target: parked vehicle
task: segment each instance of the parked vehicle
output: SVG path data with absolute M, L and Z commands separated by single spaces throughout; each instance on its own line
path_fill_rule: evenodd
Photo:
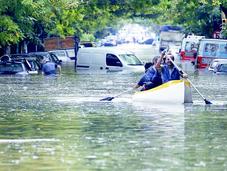
M 9 75 L 20 75 L 25 76 L 23 75 L 28 75 L 27 69 L 26 68 L 24 64 L 25 63 L 13 61 L 8 61 L 6 62 L 0 62 L 0 74 Z
M 210 71 L 214 71 L 214 67 L 215 69 L 217 65 L 223 64 L 227 64 L 227 59 L 214 59 L 210 64 L 208 70 Z
M 180 52 L 181 60 L 186 60 L 195 61 L 195 60 L 197 53 L 199 45 L 199 41 L 203 38 L 205 38 L 205 36 L 198 36 L 192 35 L 188 35 L 187 37 L 182 40 L 182 42 Z
M 80 44 L 81 47 L 97 47 L 97 46 L 94 42 L 86 41 L 81 41 Z
M 34 56 L 40 61 L 41 60 L 45 57 L 46 59 L 57 64 L 57 65 L 61 65 L 62 64 L 62 60 L 59 60 L 57 56 L 53 53 L 49 52 L 32 52 L 30 53 L 29 54 L 29 55 Z
M 210 64 L 208 70 L 214 73 L 219 74 L 227 74 L 227 59 L 214 59 Z
M 196 64 L 198 68 L 205 68 L 215 59 L 219 58 L 223 59 L 227 59 L 227 40 L 221 39 L 201 39 L 196 60 Z
M 67 36 L 64 38 L 57 37 L 45 38 L 44 41 L 44 45 L 45 51 L 49 51 L 54 50 L 61 49 L 74 48 L 75 42 L 75 37 L 71 36 Z
M 19 62 L 24 63 L 22 64 L 26 67 L 25 68 L 29 74 L 38 74 L 39 71 L 41 67 L 41 64 L 39 64 L 35 57 L 32 57 L 27 54 L 12 54 L 8 55 L 5 55 L 1 57 L 0 58 L 1 63 L 8 63 Z
M 182 41 L 184 37 L 184 34 L 182 32 L 182 28 L 177 26 L 173 26 L 165 25 L 161 27 L 160 30 L 159 36 L 160 44 L 159 50 L 160 52 L 169 47 L 174 47 L 174 49 L 178 48 L 178 53 L 181 46 Z
M 39 60 L 36 60 L 38 59 L 34 56 L 33 56 L 26 54 L 11 54 L 10 57 L 12 61 L 22 62 L 25 66 L 25 67 L 29 74 L 38 74 L 41 69 L 41 64 Z
M 134 71 L 144 72 L 144 68 L 143 64 L 133 53 L 125 51 L 116 48 L 112 48 L 100 47 L 94 48 L 90 47 L 92 48 L 80 48 L 78 52 L 77 61 L 77 69 L 84 69 L 88 70 L 89 69 L 96 70 L 117 71 L 129 70 Z
M 60 60 L 64 63 L 70 62 L 74 60 L 71 60 L 74 58 L 75 54 L 73 49 L 72 48 L 73 52 L 69 51 L 71 50 L 61 49 L 63 50 L 53 50 L 48 52 L 55 54 L 59 59 Z
M 213 73 L 214 71 L 214 73 L 219 75 L 220 74 L 227 74 L 227 63 L 223 64 L 219 64 L 215 67 Z
M 74 48 L 68 48 L 70 49 L 66 49 L 67 56 L 72 60 L 70 61 L 75 60 L 75 52 Z
M 154 41 L 154 39 L 153 38 L 149 38 L 145 40 L 139 42 L 139 44 L 145 44 L 152 45 Z

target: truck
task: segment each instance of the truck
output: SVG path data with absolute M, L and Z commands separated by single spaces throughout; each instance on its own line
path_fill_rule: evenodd
M 57 50 L 61 49 L 65 49 L 74 48 L 75 42 L 75 40 L 73 36 L 68 36 L 64 38 L 57 37 L 53 37 L 44 39 L 44 47 L 45 51 Z
M 66 36 L 65 38 L 55 37 L 48 38 L 44 39 L 44 47 L 45 51 L 49 51 L 56 54 L 63 62 L 66 62 L 71 60 L 75 60 L 76 63 L 76 55 L 79 49 L 79 43 L 80 41 L 78 37 L 74 36 Z
M 177 49 L 179 50 L 181 46 L 182 41 L 184 37 L 184 33 L 182 33 L 182 28 L 177 26 L 173 26 L 165 25 L 160 28 L 159 35 L 159 39 L 160 43 L 159 50 L 160 52 L 167 48 L 173 49 Z

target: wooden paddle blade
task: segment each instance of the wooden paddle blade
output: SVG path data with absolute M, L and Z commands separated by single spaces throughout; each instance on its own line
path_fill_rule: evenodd
M 107 97 L 105 98 L 99 100 L 101 101 L 110 101 L 114 99 L 114 97 Z
M 206 104 L 212 104 L 209 100 L 205 99 L 204 100 Z

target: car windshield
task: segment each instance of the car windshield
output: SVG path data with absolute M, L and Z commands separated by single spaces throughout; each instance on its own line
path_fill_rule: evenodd
M 118 56 L 128 64 L 126 65 L 143 65 L 143 64 L 135 55 L 131 54 L 121 54 Z

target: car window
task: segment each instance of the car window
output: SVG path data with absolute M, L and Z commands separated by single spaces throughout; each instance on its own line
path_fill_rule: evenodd
M 106 57 L 106 62 L 107 66 L 117 66 L 122 67 L 123 66 L 121 62 L 118 57 L 112 54 L 107 54 Z
M 68 57 L 71 57 L 69 58 L 74 57 L 75 57 L 75 54 L 74 49 L 67 49 L 66 51 L 68 55 Z
M 212 57 L 217 55 L 218 48 L 219 48 L 218 44 L 212 43 L 206 43 L 205 46 L 204 51 L 204 55 L 207 56 L 212 56 Z
M 129 65 L 144 65 L 142 63 L 135 55 L 131 54 L 120 54 L 119 57 L 123 60 Z
M 219 56 L 225 58 L 227 57 L 227 43 L 223 44 L 225 43 L 221 44 L 220 43 L 220 47 Z
M 66 57 L 66 55 L 64 51 L 54 51 L 50 52 L 52 53 L 59 57 Z
M 23 71 L 23 67 L 22 64 L 12 64 L 12 71 L 15 72 L 22 72 Z

